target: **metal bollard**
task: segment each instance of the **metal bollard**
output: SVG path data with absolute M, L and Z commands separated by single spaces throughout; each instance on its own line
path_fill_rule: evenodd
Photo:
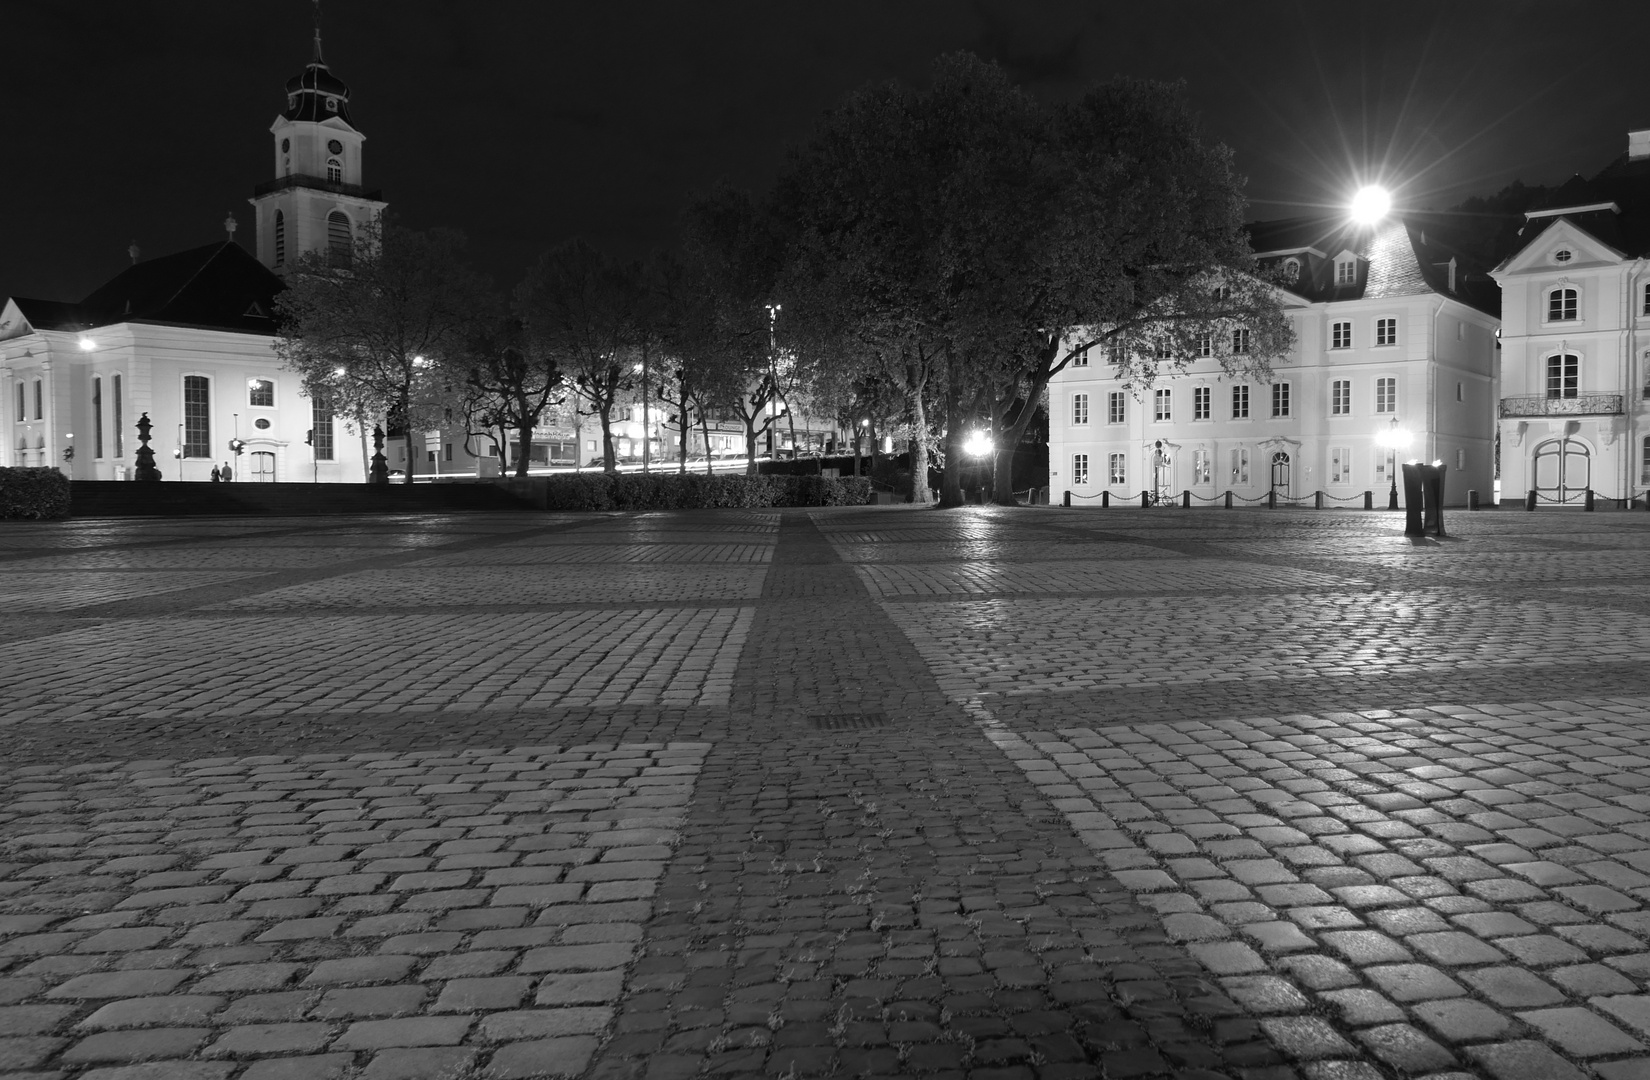
M 1475 489 L 1469 489 L 1467 493 L 1467 509 L 1470 511 L 1476 511 L 1480 509 L 1480 501 L 1479 492 Z
M 1072 504 L 1072 494 L 1069 489 L 1064 491 L 1063 496 L 1063 507 L 1070 508 Z
M 1320 490 L 1314 493 L 1314 508 L 1318 510 L 1323 510 L 1323 505 L 1324 493 Z
M 1268 492 L 1268 509 L 1273 509 L 1274 511 L 1277 507 L 1277 493 L 1275 487 Z
M 1233 509 L 1233 492 L 1230 490 L 1225 491 L 1224 508 L 1229 509 Z
M 1364 502 L 1363 509 L 1368 511 L 1373 509 L 1373 494 L 1372 490 L 1367 490 L 1364 494 Z
M 1595 509 L 1595 499 L 1594 490 L 1589 487 L 1585 489 L 1584 500 L 1584 510 L 1592 513 Z
M 1102 500 L 1101 504 L 1102 508 L 1109 508 L 1110 496 L 1109 490 L 1102 492 Z
M 1525 501 L 1525 510 L 1532 512 L 1536 509 L 1537 497 L 1537 490 L 1533 488 L 1528 491 Z
M 1189 489 L 1184 489 L 1182 495 L 1182 507 L 1187 509 L 1191 508 L 1191 499 L 1192 495 Z
M 1141 508 L 1148 508 L 1150 504 L 1149 505 L 1150 494 L 1149 490 L 1143 489 L 1141 496 Z

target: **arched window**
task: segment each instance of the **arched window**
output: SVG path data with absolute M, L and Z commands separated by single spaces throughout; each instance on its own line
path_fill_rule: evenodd
M 1551 290 L 1548 295 L 1547 322 L 1571 321 L 1578 319 L 1578 291 L 1571 287 L 1559 287 Z
M 1290 258 L 1285 261 L 1283 269 L 1285 280 L 1292 284 L 1297 282 L 1300 276 L 1301 265 L 1299 260 L 1295 258 Z
M 333 211 L 328 215 L 327 222 L 329 262 L 336 266 L 349 266 L 351 259 L 352 239 L 351 226 L 348 218 L 342 211 Z
M 327 161 L 326 166 L 326 178 L 329 183 L 342 183 L 343 169 L 340 161 L 334 158 Z
M 284 265 L 285 253 L 285 239 L 284 216 L 282 211 L 276 210 L 274 217 L 273 261 L 276 266 Z
M 1573 399 L 1578 396 L 1579 382 L 1579 358 L 1576 354 L 1562 353 L 1547 356 L 1546 379 L 1546 398 L 1551 399 Z

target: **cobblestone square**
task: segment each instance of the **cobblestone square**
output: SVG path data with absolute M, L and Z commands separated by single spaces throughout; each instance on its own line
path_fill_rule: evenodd
M 0 526 L 0 735 L 0 1077 L 102 1080 L 436 1077 L 861 1077 L 1546 1080 L 1650 1077 L 1650 600 L 1650 514 L 1452 513 L 1449 538 L 1411 542 L 1386 512 L 876 508 L 636 514 L 88 521 Z

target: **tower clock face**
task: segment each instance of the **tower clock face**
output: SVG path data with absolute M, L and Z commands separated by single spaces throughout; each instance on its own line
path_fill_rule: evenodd
M 335 155 L 340 155 L 343 151 L 343 144 L 338 140 L 334 139 L 329 141 L 328 146 L 328 153 Z
M 282 154 L 290 152 L 290 138 L 283 138 L 281 145 Z

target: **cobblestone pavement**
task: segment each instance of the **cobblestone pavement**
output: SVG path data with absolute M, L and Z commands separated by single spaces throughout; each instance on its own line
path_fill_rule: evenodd
M 0 1076 L 84 1080 L 547 1077 L 656 1080 L 702 1076 L 1217 1077 L 1271 1080 L 1650 1078 L 1650 679 L 1650 514 L 1452 514 L 1452 537 L 1413 543 L 1381 512 L 889 509 L 6 524 L 0 535 Z

